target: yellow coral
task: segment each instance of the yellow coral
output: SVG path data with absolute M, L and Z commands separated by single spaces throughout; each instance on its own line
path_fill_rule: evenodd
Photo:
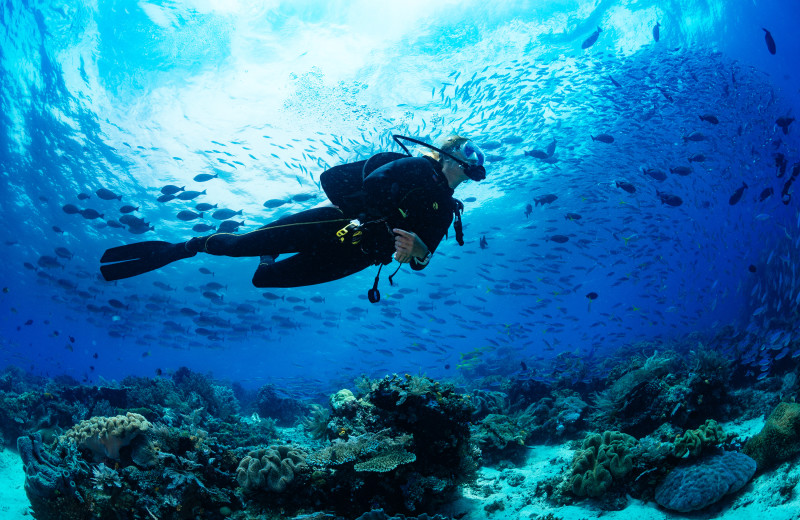
M 138 435 L 148 430 L 151 425 L 142 415 L 129 412 L 125 415 L 120 415 L 112 417 L 95 417 L 82 421 L 66 432 L 64 437 L 73 439 L 80 447 L 90 449 L 94 455 L 95 460 L 101 460 L 105 457 L 119 460 L 119 449 L 126 446 Z

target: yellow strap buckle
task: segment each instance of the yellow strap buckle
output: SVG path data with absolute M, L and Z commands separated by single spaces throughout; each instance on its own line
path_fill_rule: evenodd
M 352 243 L 357 244 L 361 239 L 362 231 L 358 228 L 360 228 L 360 222 L 357 220 L 353 220 L 344 227 L 337 231 L 336 235 L 340 242 L 344 243 L 348 234 L 353 231 Z

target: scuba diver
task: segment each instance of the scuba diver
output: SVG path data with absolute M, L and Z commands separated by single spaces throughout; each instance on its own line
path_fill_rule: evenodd
M 260 262 L 251 282 L 256 288 L 295 287 L 318 284 L 343 278 L 373 265 L 389 265 L 393 256 L 401 265 L 407 262 L 414 271 L 427 267 L 435 250 L 453 222 L 457 242 L 463 246 L 461 218 L 463 204 L 453 197 L 454 189 L 465 180 L 485 180 L 484 153 L 470 140 L 457 135 L 448 135 L 434 146 L 408 137 L 393 135 L 406 154 L 382 151 L 366 160 L 331 167 L 320 175 L 320 185 L 333 206 L 318 207 L 283 217 L 256 230 L 241 234 L 217 233 L 179 243 L 147 241 L 107 249 L 101 259 L 101 272 L 106 281 L 112 281 L 136 276 L 199 253 L 235 257 L 260 257 Z M 413 157 L 401 139 L 427 148 L 421 156 Z M 380 267 L 368 299 L 374 303 L 381 298 L 377 289 Z M 277 261 L 279 254 L 297 253 Z

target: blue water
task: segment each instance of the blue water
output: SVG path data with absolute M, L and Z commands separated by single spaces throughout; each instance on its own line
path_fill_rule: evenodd
M 17 365 L 38 374 L 67 375 L 93 384 L 131 374 L 152 376 L 184 366 L 254 388 L 270 382 L 299 393 L 325 392 L 348 384 L 357 374 L 422 373 L 435 377 L 511 372 L 524 362 L 531 377 L 546 378 L 554 371 L 586 366 L 574 381 L 601 374 L 602 360 L 631 345 L 688 345 L 723 334 L 732 339 L 724 347 L 756 376 L 772 370 L 773 357 L 793 341 L 799 196 L 783 204 L 780 192 L 799 158 L 797 122 L 784 135 L 774 121 L 798 114 L 798 4 L 783 2 L 662 1 L 456 2 L 408 2 L 389 8 L 367 1 L 307 2 L 42 2 L 6 0 L 1 7 L 0 228 L 4 265 L 0 303 L 0 365 Z M 393 149 L 392 132 L 432 140 L 451 129 L 473 138 L 490 156 L 487 181 L 459 187 L 456 196 L 466 201 L 464 247 L 449 236 L 421 274 L 402 268 L 391 288 L 383 274 L 381 303 L 366 300 L 376 269 L 317 287 L 268 291 L 279 299 L 268 299 L 249 282 L 258 260 L 199 256 L 131 280 L 108 284 L 99 277 L 99 257 L 106 248 L 140 240 L 181 241 L 201 234 L 190 230 L 195 223 L 219 224 L 210 217 L 183 223 L 175 215 L 204 202 L 243 212 L 244 231 L 324 201 L 318 175 L 328 167 Z M 139 236 L 107 225 L 127 203 L 155 229 Z M 172 184 L 207 193 L 191 201 L 156 202 L 161 187 Z M 67 203 L 104 214 L 94 221 L 61 210 Z M 523 152 L 543 148 L 555 139 L 555 153 L 545 162 Z M 311 195 L 310 199 L 266 210 L 264 201 Z M 220 302 L 202 296 L 208 282 L 222 283 Z M 678 208 L 660 203 L 656 190 L 681 197 Z M 777 178 L 774 153 L 787 157 L 787 174 Z M 643 167 L 664 170 L 668 178 L 661 182 L 642 174 Z M 536 197 L 553 193 L 558 200 L 526 210 Z M 632 195 L 614 186 L 617 180 L 629 180 L 638 190 Z M 776 40 L 777 54 L 768 53 L 763 26 Z M 580 45 L 599 26 L 598 42 L 584 50 Z M 123 199 L 103 201 L 95 193 L 102 187 Z M 737 204 L 728 201 L 743 182 L 749 186 Z M 63 267 L 41 267 L 42 256 L 54 257 Z M 695 130 L 707 137 L 699 143 L 682 139 Z M 614 136 L 613 144 L 592 140 L 601 132 Z M 690 166 L 689 176 L 669 173 L 675 166 Z M 181 314 L 184 307 L 202 314 L 203 321 Z M 699 120 L 704 113 L 717 116 L 718 126 Z M 201 173 L 219 175 L 205 183 L 192 180 Z M 564 245 L 547 239 L 555 234 L 570 237 Z M 761 202 L 759 195 L 770 186 L 775 194 Z M 692 154 L 704 154 L 705 162 L 687 162 Z M 655 43 L 652 28 L 660 22 L 660 40 Z

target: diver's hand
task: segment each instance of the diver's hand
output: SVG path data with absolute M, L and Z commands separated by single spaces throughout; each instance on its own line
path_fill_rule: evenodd
M 392 230 L 395 235 L 395 249 L 396 247 L 395 259 L 401 263 L 407 263 L 411 261 L 412 257 L 422 258 L 428 253 L 428 248 L 418 236 L 414 232 L 409 232 L 396 228 Z

